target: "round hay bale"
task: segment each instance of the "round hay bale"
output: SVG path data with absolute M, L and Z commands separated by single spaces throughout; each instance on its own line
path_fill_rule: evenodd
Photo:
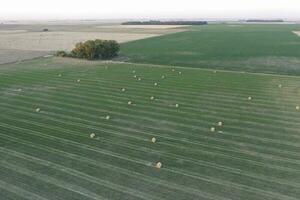
M 298 104 L 296 107 L 296 110 L 300 110 L 300 106 Z
M 177 73 L 180 75 L 183 73 L 180 71 Z
M 137 78 L 136 74 L 135 76 L 134 74 L 134 78 Z
M 79 79 L 77 80 L 78 84 L 81 80 Z
M 132 105 L 132 102 L 130 101 L 128 101 L 128 105 Z
M 159 169 L 162 167 L 162 163 L 161 162 L 157 162 L 156 164 L 156 168 Z
M 160 78 L 164 79 L 166 77 L 164 75 Z
M 58 74 L 58 77 L 61 77 L 62 75 L 63 74 Z
M 157 86 L 159 84 L 155 82 L 154 85 L 155 86 Z
M 36 112 L 40 112 L 40 108 L 36 108 L 35 110 Z
M 123 88 L 121 90 L 122 92 L 126 92 L 124 91 L 127 89 Z
M 95 133 L 91 133 L 90 136 L 90 138 L 95 138 L 96 134 Z
M 176 69 L 172 69 L 172 72 L 176 71 L 174 70 Z
M 220 121 L 219 123 L 218 121 L 218 126 L 222 126 L 223 124 L 224 123 Z
M 154 96 L 152 96 L 151 95 L 150 100 L 154 100 Z
M 217 73 L 216 69 L 213 73 Z
M 215 132 L 216 128 L 215 130 L 215 127 L 211 127 L 210 130 L 211 132 Z
M 23 90 L 20 88 L 15 91 L 20 92 Z
M 175 104 L 175 107 L 178 108 L 179 106 L 179 104 Z
M 108 115 L 104 118 L 107 120 L 111 119 L 110 118 L 110 116 Z
M 155 143 L 156 142 L 156 138 L 154 136 L 151 140 L 152 143 Z
M 282 85 L 280 84 L 277 86 L 280 88 L 282 88 Z
M 141 78 L 138 78 L 138 81 L 141 81 Z
M 248 100 L 252 100 L 252 97 L 250 96 L 249 95 Z

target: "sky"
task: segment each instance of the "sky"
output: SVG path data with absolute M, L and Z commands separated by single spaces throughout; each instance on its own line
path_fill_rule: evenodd
M 233 18 L 237 19 L 244 18 L 263 18 L 267 19 L 271 18 L 300 19 L 300 0 L 179 0 L 92 0 L 7 0 L 1 0 L 0 9 L 0 20 L 36 20 L 59 19 L 150 19 L 177 18 L 203 19 L 216 18 Z

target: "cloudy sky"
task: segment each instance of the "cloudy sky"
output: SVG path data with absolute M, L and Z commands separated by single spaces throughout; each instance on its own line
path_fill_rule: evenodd
M 300 0 L 79 0 L 6 0 L 2 0 L 0 7 L 0 19 L 4 20 L 11 19 L 92 19 L 90 18 L 107 19 L 134 18 L 223 18 L 296 18 L 300 19 Z

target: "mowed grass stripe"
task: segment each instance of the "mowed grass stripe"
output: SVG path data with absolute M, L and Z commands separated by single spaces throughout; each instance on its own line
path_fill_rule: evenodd
M 268 139 L 260 138 L 259 140 L 266 142 L 273 142 L 273 145 L 276 144 L 276 140 L 272 139 Z M 194 129 L 195 131 L 195 128 L 201 131 L 207 131 L 208 128 L 205 129 L 204 127 L 204 129 L 200 127 L 194 127 L 190 129 Z M 119 114 L 108 110 L 106 110 L 107 113 L 112 112 L 110 113 Z M 86 108 L 86 110 L 93 110 L 93 111 L 96 109 L 89 108 Z M 251 138 L 255 139 L 258 137 L 253 137 L 247 136 L 249 140 L 249 138 Z M 284 144 L 286 142 L 280 142 L 278 141 L 280 145 Z M 287 145 L 292 145 L 292 143 L 288 143 L 285 145 L 289 146 Z M 209 127 L 209 124 L 204 125 L 207 127 Z M 142 117 L 146 120 L 150 118 L 148 118 Z M 77 106 L 77 108 L 79 107 L 83 107 L 81 106 Z M 181 124 L 177 124 L 175 125 L 179 125 Z M 258 131 L 260 130 L 256 130 L 254 131 Z M 186 124 L 185 127 L 187 127 Z M 230 133 L 227 134 L 230 135 Z M 237 136 L 240 137 L 242 136 Z M 28 98 L 30 98 L 29 96 Z M 97 108 L 96 111 L 97 110 L 98 110 Z M 295 147 L 297 147 L 296 145 Z M 247 131 L 247 128 L 246 129 Z
M 292 182 L 289 183 L 284 180 L 280 179 L 274 179 L 270 177 L 266 177 L 266 179 L 262 179 L 262 177 L 259 177 L 251 176 L 251 173 L 244 172 L 240 171 L 242 172 L 236 173 L 238 175 L 242 174 L 245 176 L 250 176 L 251 178 L 258 179 L 269 182 L 276 182 L 282 184 L 287 184 L 290 189 L 294 187 L 298 187 L 299 189 L 299 184 Z M 212 167 L 225 172 L 229 173 L 233 173 L 236 171 L 234 170 L 226 170 L 226 167 L 220 166 L 219 168 L 215 168 L 217 167 L 213 165 L 204 165 L 204 167 L 212 168 L 210 167 Z M 202 165 L 200 163 L 196 161 L 191 161 L 193 160 L 189 159 L 179 158 L 181 159 L 191 163 L 189 164 L 196 164 L 200 166 Z M 174 155 L 172 156 L 173 155 L 169 156 L 171 159 L 178 159 L 179 156 Z M 125 142 L 124 146 L 129 148 L 133 146 L 126 143 Z M 135 147 L 133 150 L 136 150 L 141 151 L 141 149 Z M 13 142 L 14 139 L 17 140 L 19 139 L 12 137 L 10 138 Z M 167 158 L 169 154 L 165 153 L 164 153 Z M 4 139 L 9 136 L 2 135 L 4 136 Z M 106 141 L 101 138 L 101 142 Z M 43 146 L 42 149 L 45 148 L 47 148 L 47 146 Z M 112 143 L 115 141 L 107 141 Z M 84 158 L 80 158 L 80 160 L 84 160 Z M 53 149 L 52 151 L 58 151 L 54 149 Z M 150 150 L 145 149 L 146 152 Z M 153 154 L 156 151 L 152 151 Z M 62 152 L 61 152 L 62 154 L 64 153 Z M 33 145 L 36 146 L 38 145 Z M 38 146 L 40 146 L 39 144 Z M 159 151 L 158 153 L 160 153 Z
M 286 121 L 282 120 L 282 118 L 280 121 L 276 120 L 279 119 L 279 114 L 283 114 L 281 113 L 276 113 L 276 116 L 275 114 L 269 115 L 263 114 L 267 112 L 266 111 L 265 109 L 262 110 L 265 112 L 259 113 L 256 112 L 255 118 L 254 117 L 254 115 L 251 119 L 266 119 L 272 120 L 271 119 L 279 123 L 283 121 L 286 123 L 287 123 L 288 127 L 286 128 L 291 129 L 289 126 L 294 124 L 294 125 L 299 123 L 294 123 L 290 121 L 294 121 L 298 118 L 294 117 L 293 117 L 289 115 L 285 116 L 290 120 Z M 252 114 L 251 111 L 251 110 L 255 110 L 256 105 L 255 104 L 254 102 L 248 103 L 243 105 L 240 109 L 237 110 L 236 107 L 238 104 L 238 102 L 233 102 L 230 104 L 236 105 L 235 107 L 233 106 L 230 107 L 230 110 L 235 110 L 241 112 L 241 114 L 245 114 L 244 116 L 248 116 L 246 114 Z M 184 104 L 183 108 L 185 108 L 188 106 L 200 104 L 198 103 L 200 102 L 196 103 L 195 102 L 192 104 Z M 209 106 L 209 108 L 216 108 L 219 106 L 214 104 L 212 106 L 208 105 L 211 103 L 206 103 L 204 104 Z M 201 108 L 200 112 L 201 111 L 211 112 L 210 109 Z M 221 113 L 221 114 L 226 113 L 227 110 L 228 112 L 228 109 L 223 109 Z M 100 91 L 99 90 L 91 91 L 92 92 L 94 92 L 94 94 L 98 94 L 96 93 Z M 291 112 L 289 111 L 285 110 L 282 112 L 288 114 L 287 112 Z M 185 100 L 177 101 L 178 102 L 182 102 L 187 101 L 186 98 Z M 223 105 L 223 101 L 221 106 L 226 108 L 228 106 Z M 160 100 L 163 98 L 159 97 L 155 100 Z M 288 107 L 295 109 L 293 104 L 293 107 L 292 105 Z M 292 113 L 292 114 L 297 115 L 297 112 L 296 114 L 294 110 Z M 145 100 L 145 96 L 140 99 Z M 246 108 L 250 108 L 251 106 L 251 109 L 243 110 Z M 244 98 L 242 102 L 246 102 Z M 262 123 L 258 121 L 256 124 Z M 211 102 L 212 99 L 211 99 L 207 102 Z M 102 89 L 103 91 L 103 87 L 98 89 Z M 119 93 L 119 91 L 117 90 L 115 91 Z M 196 109 L 192 107 L 190 107 L 193 109 Z M 273 118 L 275 117 L 278 119 L 275 119 Z M 220 97 L 222 99 L 223 97 L 224 96 Z M 239 116 L 242 117 L 241 115 Z
M 41 145 L 42 144 L 37 145 L 34 143 L 30 142 L 20 139 L 17 138 L 4 136 L 3 139 L 13 141 L 17 141 L 22 144 L 29 145 L 33 147 L 48 151 L 51 153 L 56 153 L 64 157 L 66 157 L 66 159 L 72 159 L 76 161 L 78 160 L 87 164 L 88 165 L 93 165 L 97 168 L 102 168 L 107 170 L 111 170 L 115 171 L 111 173 L 121 173 L 127 176 L 128 176 L 132 177 L 136 179 L 140 179 L 146 182 L 148 182 L 152 185 L 159 185 L 164 188 L 166 187 L 174 190 L 178 190 L 183 193 L 187 193 L 195 195 L 199 197 L 211 199 L 225 199 L 227 198 L 223 198 L 191 188 L 165 181 L 161 179 L 149 176 L 146 176 L 140 173 L 135 172 L 109 164 L 105 163 L 104 161 L 89 159 L 86 154 L 84 157 L 72 153 L 61 151 L 57 149 L 52 148 L 48 145 L 49 146 Z M 36 162 L 36 164 L 42 164 L 44 163 Z M 34 160 L 30 160 L 30 162 L 34 162 Z
M 91 131 L 89 130 L 92 128 L 95 130 L 97 130 L 97 127 L 90 127 L 87 131 Z M 55 118 L 54 119 L 54 120 L 56 124 L 59 123 L 61 122 L 59 120 L 55 120 Z M 278 161 L 281 161 L 286 159 L 280 158 L 279 157 Z M 77 123 L 73 123 L 72 126 L 75 126 L 76 124 Z M 22 114 L 21 113 L 16 111 L 12 111 L 15 112 L 20 113 L 18 115 Z M 226 149 L 222 149 L 220 150 L 226 151 Z M 126 124 L 127 123 L 128 125 L 128 122 L 124 123 Z M 231 151 L 232 154 L 234 151 Z M 267 159 L 268 159 L 268 157 L 264 158 Z M 59 117 L 57 115 L 55 117 Z M 50 118 L 46 117 L 49 119 L 52 119 Z M 37 120 L 36 118 L 35 122 Z M 64 123 L 63 127 L 65 125 Z M 158 135 L 159 137 L 161 136 L 159 135 Z M 271 160 L 273 159 L 271 158 L 270 158 Z M 100 130 L 101 132 L 101 129 Z
M 228 183 L 226 184 L 231 186 L 229 187 L 236 187 L 236 189 L 241 189 L 246 191 L 243 192 L 247 192 L 249 190 L 253 192 L 256 191 L 256 194 L 259 190 L 259 193 L 263 193 L 264 197 L 266 194 L 266 197 L 274 198 L 276 196 L 280 197 L 279 199 L 284 197 L 286 199 L 294 199 L 294 198 L 283 195 L 282 195 L 268 191 L 268 192 L 246 186 L 240 187 L 242 186 L 238 184 Z M 199 177 L 199 176 L 190 172 L 188 174 L 186 171 L 171 169 L 169 170 L 175 173 L 190 177 L 190 178 L 192 177 L 198 179 L 203 179 Z M 225 181 L 218 180 L 222 182 L 221 183 L 215 182 L 213 181 L 213 178 L 208 178 L 210 179 L 204 179 L 209 182 L 213 182 L 215 183 L 213 184 L 220 184 Z M 167 170 L 169 169 L 165 169 L 163 170 Z M 222 186 L 225 187 L 225 185 Z
M 18 65 L 26 70 L 10 70 L 9 77 L 1 79 L 0 93 L 2 93 L 1 112 L 8 112 L 6 116 L 0 115 L 2 125 L 0 129 L 3 146 L 39 158 L 57 162 L 66 167 L 73 168 L 72 162 L 77 171 L 100 178 L 102 174 L 96 170 L 96 165 L 107 164 L 103 170 L 107 181 L 146 192 L 149 199 L 153 195 L 164 200 L 174 188 L 174 195 L 168 199 L 193 199 L 194 192 L 199 188 L 204 197 L 207 193 L 210 200 L 214 198 L 208 194 L 214 194 L 232 199 L 259 199 L 286 198 L 297 199 L 299 195 L 299 178 L 298 132 L 299 122 L 295 108 L 298 96 L 297 81 L 286 77 L 281 89 L 271 87 L 277 85 L 279 78 L 261 77 L 255 82 L 254 76 L 239 77 L 228 74 L 186 70 L 182 72 L 181 77 L 177 74 L 169 75 L 165 81 L 159 79 L 162 73 L 167 74 L 166 70 L 136 66 L 112 64 L 106 69 L 101 69 L 96 66 L 76 67 L 63 63 L 60 68 L 51 59 L 47 59 L 48 66 L 41 68 L 36 66 L 41 61 L 33 61 L 25 67 Z M 162 180 L 166 183 L 175 183 L 176 186 L 185 185 L 192 189 L 185 193 L 172 187 L 155 186 L 147 187 L 148 182 L 142 178 L 138 179 L 133 176 L 125 181 L 126 174 L 116 172 L 124 167 L 126 172 L 134 171 L 147 177 L 156 177 L 155 181 Z M 5 159 L 7 164 L 15 164 L 41 174 L 36 164 L 28 165 L 29 161 L 10 158 L 6 154 Z M 52 175 L 49 167 L 45 175 L 75 184 L 76 177 L 61 172 L 62 177 Z M 131 72 L 132 67 L 138 67 L 137 71 L 142 80 L 138 81 L 133 78 Z M 163 168 L 157 172 L 153 166 L 158 161 L 163 162 Z M 81 182 L 81 186 L 101 196 L 105 193 L 87 187 Z M 257 94 L 252 101 L 247 101 L 247 95 L 256 90 Z M 96 132 L 97 139 L 89 139 L 90 132 Z M 111 166 L 115 166 L 116 173 L 105 171 Z M 150 101 L 149 91 L 156 97 L 157 101 Z M 131 107 L 125 104 L 132 98 L 135 105 Z M 75 162 L 81 158 L 88 158 L 80 165 Z M 219 127 L 215 126 L 218 121 L 223 121 L 225 126 Z M 209 130 L 212 125 L 218 130 L 213 134 Z M 158 139 L 154 145 L 149 141 L 154 136 Z M 169 104 L 180 104 L 178 110 L 172 106 L 165 106 Z M 17 186 L 16 179 L 5 179 Z M 223 111 L 228 121 L 219 118 Z M 291 96 L 291 100 L 285 100 L 282 95 Z M 90 160 L 96 162 L 94 167 L 89 166 Z M 226 108 L 222 111 L 218 110 L 223 103 Z M 48 192 L 36 192 L 46 197 Z M 122 87 L 126 88 L 126 93 L 119 92 Z M 22 182 L 26 182 L 28 178 L 22 175 Z M 250 117 L 242 116 L 250 110 Z M 110 120 L 105 120 L 105 115 L 110 115 Z M 41 108 L 40 112 L 34 112 L 37 107 Z M 154 82 L 159 82 L 158 87 L 153 86 Z M 14 137 L 22 143 L 13 142 Z M 57 73 L 63 73 L 62 77 L 58 78 Z M 17 92 L 16 88 L 22 88 L 21 92 Z M 239 112 L 239 107 L 243 108 L 243 113 Z M 245 101 L 238 102 L 241 96 Z M 80 83 L 76 83 L 76 79 L 81 79 Z M 264 89 L 273 89 L 269 93 Z M 200 81 L 201 87 L 196 88 Z M 40 187 L 48 184 L 43 182 Z M 29 186 L 28 191 L 34 191 Z M 34 144 L 42 145 L 37 148 Z M 172 96 L 173 91 L 178 93 Z M 243 85 L 239 85 L 244 80 Z

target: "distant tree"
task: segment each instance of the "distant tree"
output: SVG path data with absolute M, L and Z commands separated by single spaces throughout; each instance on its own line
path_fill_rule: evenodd
M 45 29 L 44 27 L 43 32 L 48 32 L 50 30 L 46 28 Z
M 115 57 L 118 53 L 120 49 L 120 46 L 116 41 L 112 40 L 102 40 L 96 39 L 98 40 L 89 40 L 85 42 L 76 44 L 75 48 L 71 51 L 71 55 L 72 57 L 81 58 L 92 60 L 99 59 L 109 59 Z

